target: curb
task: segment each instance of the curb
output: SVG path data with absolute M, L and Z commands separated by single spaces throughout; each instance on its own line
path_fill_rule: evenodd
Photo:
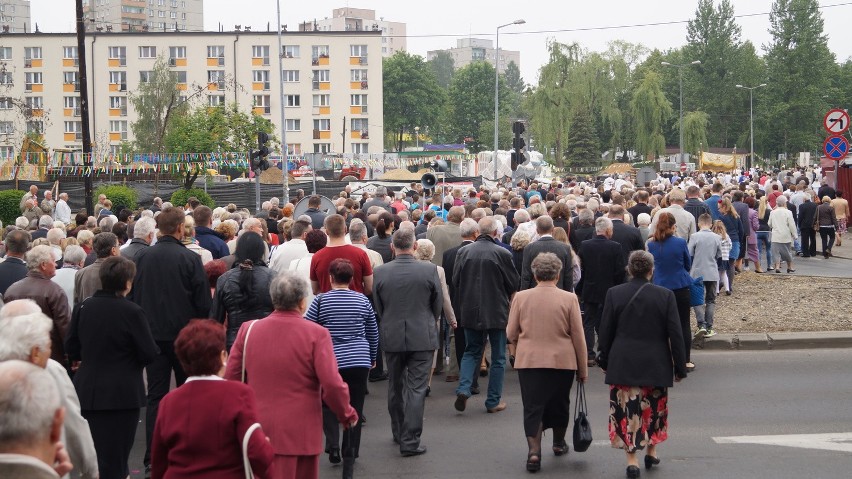
M 833 348 L 852 348 L 852 331 L 828 331 L 824 332 L 788 332 L 766 333 L 719 334 L 711 338 L 704 338 L 693 341 L 693 349 L 700 350 L 739 350 L 746 351 L 769 350 L 810 349 Z

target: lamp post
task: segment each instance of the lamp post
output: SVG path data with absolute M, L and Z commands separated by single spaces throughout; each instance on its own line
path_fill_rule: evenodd
M 678 69 L 679 79 L 679 154 L 680 163 L 684 163 L 683 136 L 683 89 L 682 76 L 683 68 L 693 65 L 701 64 L 700 59 L 686 64 L 673 64 L 665 61 L 661 62 L 661 65 L 674 67 Z
M 750 153 L 749 160 L 746 164 L 746 169 L 750 169 L 753 163 L 754 157 L 754 148 L 753 125 L 753 93 L 755 89 L 767 86 L 766 83 L 763 83 L 753 87 L 747 87 L 740 84 L 735 85 L 738 88 L 745 89 L 749 91 L 750 101 Z
M 281 140 L 282 160 L 282 178 L 283 200 L 284 204 L 289 203 L 288 161 L 288 149 L 286 141 L 286 128 L 285 101 L 284 84 L 283 61 L 282 32 L 281 15 L 280 0 L 276 0 L 278 33 L 277 31 L 278 55 L 279 91 Z M 259 177 L 255 180 L 259 182 Z
M 498 26 L 496 30 L 495 66 L 495 94 L 494 125 L 494 146 L 493 157 L 495 182 L 497 182 L 498 176 L 498 165 L 497 161 L 498 141 L 498 137 L 499 129 L 498 125 L 499 109 L 499 32 L 501 28 L 513 25 L 518 25 L 526 23 L 524 19 L 519 19 L 509 23 Z
M 416 149 L 419 150 L 419 133 L 420 129 L 419 125 L 414 127 L 415 133 L 416 145 Z

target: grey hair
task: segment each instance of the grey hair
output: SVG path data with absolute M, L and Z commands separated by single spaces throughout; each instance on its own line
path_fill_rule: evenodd
M 35 271 L 38 270 L 42 263 L 49 262 L 55 262 L 55 260 L 52 247 L 45 245 L 40 245 L 32 248 L 26 255 L 27 268 L 31 271 Z
M 173 207 L 173 204 L 170 202 L 163 202 L 161 205 L 161 210 Z
M 40 310 L 34 313 L 13 315 L 5 318 L 0 322 L 0 361 L 13 360 L 29 360 L 32 348 L 37 347 L 42 351 L 49 351 L 51 344 L 50 333 L 53 327 L 53 321 L 44 314 Z
M 366 227 L 363 222 L 359 220 L 357 223 L 354 219 L 350 224 L 349 231 L 350 239 L 354 245 L 362 242 L 367 233 Z
M 530 215 L 531 219 L 534 219 L 547 214 L 546 206 L 541 203 L 534 203 L 527 208 L 527 210 Z
M 134 238 L 140 238 L 144 239 L 148 237 L 156 228 L 156 221 L 151 217 L 143 217 L 134 223 Z
M 553 253 L 545 252 L 537 255 L 533 260 L 531 264 L 531 267 L 533 274 L 537 281 L 552 281 L 558 278 L 562 268 L 562 261 Z
M 517 223 L 522 223 L 530 221 L 530 215 L 528 211 L 524 210 L 517 210 L 513 218 L 516 224 Z
M 465 238 L 474 237 L 478 236 L 480 230 L 478 223 L 474 220 L 470 218 L 465 218 L 460 224 L 460 231 L 461 237 Z
M 64 263 L 74 264 L 78 264 L 84 261 L 86 257 L 86 253 L 80 246 L 76 245 L 69 245 L 64 249 L 63 260 Z
M 640 213 L 637 217 L 637 222 L 639 225 L 643 225 L 648 226 L 651 222 L 651 218 L 649 214 L 645 213 Z
M 51 375 L 45 370 L 27 362 L 15 360 L 0 362 L 0 449 L 5 450 L 13 446 L 36 444 L 46 439 L 51 429 L 57 410 L 61 407 L 59 391 Z
M 143 210 L 140 214 L 140 218 L 149 218 L 153 219 L 154 217 L 154 213 L 152 210 L 146 209 L 147 210 Z
M 536 218 L 536 229 L 539 234 L 546 234 L 552 232 L 554 225 L 552 217 L 546 215 Z
M 242 230 L 241 228 L 240 234 L 244 233 L 243 232 L 248 230 L 253 227 L 257 226 L 261 226 L 261 221 L 257 218 L 252 217 L 245 220 L 242 225 Z
M 783 207 L 786 206 L 787 202 L 787 199 L 783 195 L 776 198 L 776 204 Z
M 302 300 L 308 297 L 308 284 L 304 278 L 289 271 L 284 271 L 274 277 L 270 285 L 270 294 L 274 308 L 279 311 L 297 311 Z
M 582 208 L 578 213 L 578 221 L 579 225 L 584 226 L 592 226 L 594 223 L 594 211 L 588 208 Z
M 78 231 L 80 232 L 77 235 L 77 239 L 80 244 L 87 243 L 91 243 L 94 237 L 94 233 L 87 229 Z
M 66 233 L 63 229 L 59 228 L 51 228 L 46 235 L 47 240 L 52 244 L 59 245 L 61 240 L 66 238 Z
M 604 216 L 603 216 L 596 219 L 594 225 L 595 223 L 595 233 L 600 235 L 613 228 L 612 220 Z
M 499 223 L 492 217 L 485 217 L 479 221 L 480 235 L 493 236 L 497 232 Z
M 529 244 L 531 240 L 531 236 L 524 230 L 517 230 L 512 234 L 510 244 L 513 250 L 518 251 L 522 250 Z
M 397 253 L 411 250 L 414 246 L 416 238 L 413 230 L 407 229 L 401 229 L 394 232 L 392 239 L 393 248 Z
M 425 239 L 417 239 L 417 248 L 414 254 L 415 258 L 419 260 L 430 261 L 432 260 L 435 254 L 435 248 L 434 244 L 431 240 Z
M 627 267 L 627 271 L 630 276 L 634 278 L 645 278 L 654 270 L 654 258 L 652 254 L 646 251 L 640 250 L 632 252 L 629 257 Z
M 32 299 L 21 299 L 17 300 L 14 300 L 7 303 L 0 309 L 0 321 L 1 321 L 7 318 L 41 312 L 40 306 Z
M 15 225 L 18 229 L 25 230 L 29 227 L 30 222 L 29 221 L 26 217 L 22 216 L 18 217 L 17 217 L 15 221 Z
M 47 215 L 43 215 L 39 218 L 38 225 L 40 227 L 51 227 L 53 224 L 53 219 L 51 216 Z

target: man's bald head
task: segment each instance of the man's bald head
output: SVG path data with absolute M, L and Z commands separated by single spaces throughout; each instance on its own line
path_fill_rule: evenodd
M 5 304 L 0 311 L 0 320 L 18 316 L 21 316 L 41 312 L 41 309 L 36 302 L 30 299 L 21 299 L 19 300 L 15 300 Z

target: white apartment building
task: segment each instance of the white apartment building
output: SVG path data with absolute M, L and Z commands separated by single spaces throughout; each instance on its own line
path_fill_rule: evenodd
M 90 123 L 95 151 L 118 151 L 122 142 L 134 140 L 131 127 L 137 116 L 128 97 L 146 80 L 159 56 L 164 56 L 179 78 L 179 88 L 186 91 L 186 99 L 196 105 L 218 106 L 235 103 L 244 111 L 253 111 L 276 124 L 276 137 L 281 138 L 278 61 L 272 53 L 278 50 L 276 33 L 257 32 L 119 33 L 90 33 L 86 38 Z M 288 32 L 283 37 L 283 65 L 286 141 L 290 155 L 318 152 L 348 153 L 381 153 L 383 143 L 383 106 L 381 38 L 378 32 L 353 31 L 349 32 Z M 0 81 L 0 157 L 13 156 L 20 148 L 26 132 L 43 132 L 48 147 L 80 150 L 82 145 L 77 49 L 75 34 L 7 34 L 0 37 Z
M 203 31 L 203 0 L 84 0 L 84 14 L 87 19 L 86 26 L 88 31 L 111 31 L 115 32 L 144 31 Z
M 24 33 L 32 31 L 31 23 L 30 4 L 30 0 L 0 0 L 0 30 L 4 33 Z
M 376 19 L 376 10 L 346 7 L 334 9 L 331 18 L 326 17 L 321 20 L 301 23 L 299 27 L 299 31 L 320 31 L 324 32 L 337 31 L 382 31 L 381 52 L 383 57 L 389 57 L 400 51 L 406 51 L 406 23 L 387 21 L 382 17 Z
M 457 47 L 443 50 L 433 50 L 427 52 L 427 60 L 431 60 L 436 56 L 438 52 L 444 51 L 448 52 L 452 55 L 454 62 L 454 68 L 459 69 L 464 67 L 471 63 L 478 61 L 486 61 L 494 66 L 496 62 L 496 52 L 492 40 L 471 38 L 457 39 Z M 514 62 L 520 69 L 520 51 L 505 50 L 501 48 L 499 52 L 499 61 L 498 70 L 500 74 L 505 73 L 506 68 L 510 62 Z

